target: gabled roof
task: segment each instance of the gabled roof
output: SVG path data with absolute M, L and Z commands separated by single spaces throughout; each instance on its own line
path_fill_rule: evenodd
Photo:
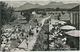
M 77 6 L 69 10 L 70 11 L 80 11 L 80 5 L 77 5 Z

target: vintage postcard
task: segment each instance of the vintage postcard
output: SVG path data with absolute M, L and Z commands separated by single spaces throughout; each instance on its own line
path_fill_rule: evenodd
M 78 51 L 80 50 L 79 46 L 80 48 L 80 38 L 79 40 L 80 36 L 80 0 L 0 0 L 0 51 L 3 52 L 16 52 L 23 51 L 21 52 L 26 51 L 24 52 L 29 51 Z

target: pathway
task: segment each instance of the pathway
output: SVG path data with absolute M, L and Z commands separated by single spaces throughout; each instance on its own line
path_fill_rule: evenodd
M 33 49 L 34 45 L 35 44 L 39 33 L 42 27 L 44 24 L 45 20 L 46 20 L 50 18 L 50 16 L 49 16 L 45 18 L 41 21 L 42 25 L 40 28 L 39 26 L 39 32 L 37 34 L 36 32 L 36 28 L 34 28 L 34 35 L 31 37 L 29 37 L 28 44 L 28 49 L 27 50 L 29 51 Z

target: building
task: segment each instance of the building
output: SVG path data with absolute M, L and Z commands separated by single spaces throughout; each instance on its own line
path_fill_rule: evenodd
M 80 5 L 77 6 L 69 10 L 70 16 L 70 20 L 71 24 L 75 26 L 77 29 L 78 30 L 80 30 Z

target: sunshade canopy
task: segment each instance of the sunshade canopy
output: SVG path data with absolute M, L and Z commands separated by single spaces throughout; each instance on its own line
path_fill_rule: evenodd
M 58 21 L 60 20 L 51 19 L 51 24 L 56 25 L 56 23 L 60 22 Z
M 59 23 L 63 25 L 67 23 L 63 21 L 59 21 Z
M 65 33 L 71 36 L 78 37 L 80 37 L 80 30 L 75 30 L 66 32 Z
M 65 25 L 65 26 L 60 27 L 60 29 L 67 30 L 73 30 L 77 28 L 74 27 L 69 25 Z
M 51 24 L 55 25 L 56 23 L 60 23 L 62 25 L 66 24 L 66 22 L 53 19 L 51 19 Z

